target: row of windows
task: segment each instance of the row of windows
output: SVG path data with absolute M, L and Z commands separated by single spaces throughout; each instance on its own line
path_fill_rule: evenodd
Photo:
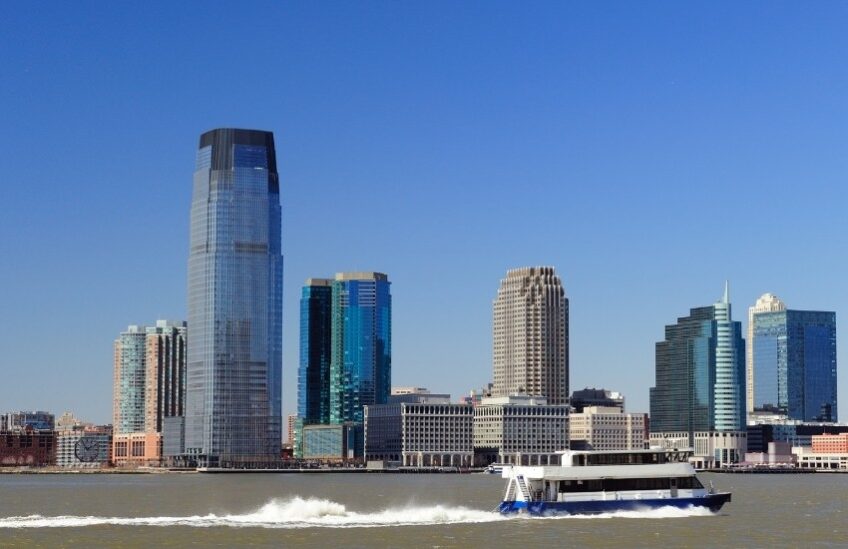
M 571 480 L 559 481 L 558 491 L 562 493 L 639 490 L 665 490 L 675 487 L 681 489 L 693 489 L 704 488 L 697 478 L 693 477 L 663 478 L 610 479 Z

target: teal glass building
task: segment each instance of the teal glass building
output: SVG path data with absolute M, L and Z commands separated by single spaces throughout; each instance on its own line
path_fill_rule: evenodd
M 679 318 L 676 324 L 665 326 L 665 340 L 656 344 L 656 384 L 650 390 L 651 432 L 676 432 L 687 433 L 692 441 L 696 431 L 740 431 L 745 429 L 745 342 L 742 336 L 741 323 L 732 320 L 728 293 L 726 289 L 723 299 L 712 306 L 691 309 L 689 316 Z
M 300 306 L 300 355 L 298 375 L 298 416 L 303 424 L 328 424 L 330 419 L 330 376 L 332 343 L 332 279 L 308 279 L 302 290 Z
M 363 405 L 387 403 L 391 385 L 391 306 L 390 283 L 385 273 L 338 273 L 332 283 L 332 343 L 330 373 L 330 423 L 363 422 Z
M 753 324 L 752 334 L 754 379 L 754 410 L 769 411 L 784 414 L 792 420 L 836 422 L 838 417 L 837 400 L 836 316 L 834 312 L 787 310 L 784 311 L 757 313 L 752 316 Z
M 188 460 L 200 466 L 249 466 L 278 461 L 280 455 L 282 432 L 281 390 L 282 352 L 282 302 L 283 258 L 281 254 L 281 217 L 279 187 L 273 133 L 264 131 L 235 129 L 217 129 L 202 134 L 198 148 L 191 211 L 188 281 L 188 353 L 185 428 L 185 448 Z

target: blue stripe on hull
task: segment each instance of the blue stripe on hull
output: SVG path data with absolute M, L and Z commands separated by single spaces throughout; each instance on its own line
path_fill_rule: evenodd
M 668 507 L 682 508 L 695 507 L 705 507 L 716 513 L 731 498 L 729 493 L 718 493 L 703 497 L 630 500 L 606 500 L 555 502 L 547 502 L 503 501 L 499 507 L 499 511 L 505 514 L 523 511 L 533 515 L 578 514 L 594 514 L 621 511 L 635 511 Z

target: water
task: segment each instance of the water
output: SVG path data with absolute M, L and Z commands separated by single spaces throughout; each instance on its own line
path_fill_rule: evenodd
M 329 547 L 440 547 L 469 546 L 633 547 L 644 546 L 707 547 L 848 547 L 848 475 L 702 475 L 720 489 L 733 491 L 733 501 L 717 515 L 700 509 L 680 510 L 670 508 L 640 512 L 613 513 L 592 517 L 539 518 L 505 517 L 491 511 L 500 500 L 504 481 L 493 475 L 261 474 L 220 475 L 166 474 L 154 475 L 0 475 L 0 546 L 16 545 L 69 546 L 229 546 L 239 545 Z

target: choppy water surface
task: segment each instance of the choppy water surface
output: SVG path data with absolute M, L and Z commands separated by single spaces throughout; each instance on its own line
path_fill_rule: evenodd
M 336 547 L 397 546 L 444 547 L 478 544 L 494 547 L 517 546 L 632 547 L 636 546 L 753 547 L 848 546 L 848 475 L 703 475 L 720 489 L 733 491 L 733 500 L 717 516 L 701 509 L 680 510 L 671 508 L 583 517 L 532 518 L 505 517 L 493 512 L 502 492 L 502 479 L 488 475 L 268 474 L 196 475 L 0 475 L 0 545 L 211 546 L 247 545 Z

